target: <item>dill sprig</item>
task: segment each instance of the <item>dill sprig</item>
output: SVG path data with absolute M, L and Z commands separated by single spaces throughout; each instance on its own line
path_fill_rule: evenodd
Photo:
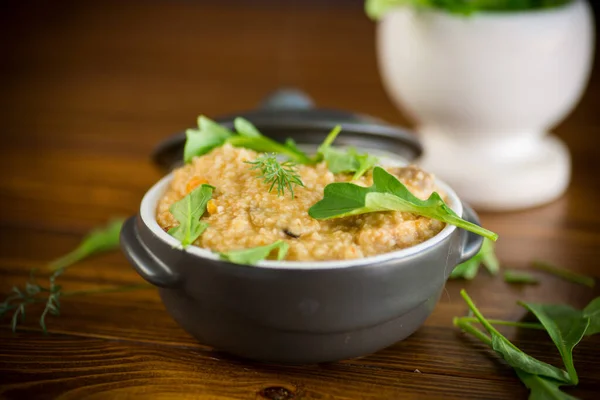
M 258 176 L 263 179 L 264 184 L 270 184 L 269 191 L 270 193 L 276 186 L 278 195 L 284 196 L 286 188 L 291 193 L 291 197 L 294 198 L 294 185 L 303 186 L 304 185 L 297 171 L 296 163 L 292 161 L 279 162 L 275 153 L 265 153 L 258 157 L 253 161 L 245 161 L 251 165 L 250 170 L 255 170 L 260 171 Z
M 0 319 L 10 310 L 14 310 L 11 322 L 12 331 L 15 332 L 20 319 L 22 323 L 25 318 L 25 311 L 27 306 L 36 303 L 45 303 L 45 308 L 40 318 L 40 325 L 45 333 L 47 332 L 45 321 L 47 314 L 58 316 L 60 312 L 60 305 L 59 298 L 61 295 L 61 286 L 56 284 L 55 279 L 64 271 L 63 267 L 52 274 L 49 279 L 50 283 L 48 288 L 37 283 L 35 276 L 36 269 L 32 269 L 30 273 L 30 279 L 25 285 L 25 289 L 20 289 L 16 286 L 13 286 L 11 295 L 6 298 L 4 302 L 0 303 Z
M 117 250 L 119 246 L 119 235 L 123 220 L 114 220 L 104 227 L 93 231 L 84 238 L 77 248 L 66 255 L 51 263 L 49 268 L 52 273 L 49 277 L 49 285 L 43 286 L 38 283 L 35 277 L 35 269 L 31 270 L 29 280 L 23 289 L 13 285 L 10 295 L 0 304 L 0 320 L 10 311 L 13 311 L 11 322 L 12 331 L 16 332 L 19 321 L 24 322 L 26 309 L 29 305 L 44 303 L 45 307 L 39 319 L 39 324 L 43 331 L 47 334 L 46 319 L 47 315 L 60 316 L 60 297 L 102 293 L 123 292 L 132 290 L 152 288 L 150 284 L 131 285 L 105 288 L 104 287 L 87 290 L 64 292 L 61 286 L 56 283 L 56 279 L 69 267 L 86 258 L 104 252 Z

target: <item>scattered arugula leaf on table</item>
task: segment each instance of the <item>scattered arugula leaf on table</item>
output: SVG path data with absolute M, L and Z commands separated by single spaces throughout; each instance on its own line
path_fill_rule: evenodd
M 311 217 L 317 219 L 329 219 L 382 211 L 398 211 L 409 212 L 441 221 L 475 233 L 495 241 L 498 235 L 477 225 L 462 219 L 446 204 L 436 191 L 426 200 L 422 200 L 413 195 L 398 179 L 380 167 L 375 167 L 373 171 L 373 185 L 369 187 L 364 187 L 351 183 L 341 182 L 328 184 L 324 190 L 324 197 L 310 208 L 308 212 Z
M 168 233 L 172 236 L 181 241 L 184 248 L 191 244 L 208 228 L 208 223 L 199 220 L 206 211 L 207 202 L 211 199 L 214 186 L 203 184 L 193 190 L 183 198 L 177 202 L 173 203 L 169 209 L 174 218 L 179 222 L 178 226 L 169 229 Z
M 283 260 L 287 253 L 289 246 L 284 240 L 279 240 L 269 245 L 245 249 L 237 250 L 221 253 L 219 252 L 221 259 L 238 264 L 253 265 L 265 259 L 275 250 L 277 251 L 277 260 Z
M 562 268 L 558 267 L 547 262 L 537 260 L 532 262 L 531 266 L 535 269 L 548 273 L 567 281 L 574 283 L 583 285 L 592 288 L 595 286 L 595 279 L 592 277 L 584 275 Z
M 600 333 L 600 296 L 590 302 L 583 310 L 584 316 L 589 318 L 590 322 L 585 334 L 588 336 L 595 334 Z
M 259 171 L 258 176 L 263 179 L 264 184 L 270 185 L 268 192 L 270 192 L 276 187 L 278 196 L 284 196 L 286 188 L 290 193 L 293 200 L 294 196 L 294 186 L 304 186 L 300 176 L 297 171 L 295 163 L 291 161 L 279 162 L 275 153 L 270 154 L 266 153 L 256 158 L 254 161 L 245 161 L 249 164 L 252 165 L 250 169 Z
M 485 238 L 480 251 L 475 256 L 454 268 L 449 277 L 451 279 L 463 279 L 470 280 L 474 279 L 478 272 L 481 264 L 493 275 L 496 275 L 500 268 L 500 264 L 495 254 L 495 247 L 493 242 L 489 239 Z
M 539 284 L 539 279 L 529 273 L 524 271 L 510 270 L 506 270 L 504 273 L 504 282 L 511 284 L 529 284 L 534 285 Z
M 119 248 L 119 241 L 120 231 L 124 221 L 123 219 L 116 219 L 111 221 L 104 227 L 96 229 L 89 233 L 74 250 L 50 263 L 50 270 L 55 271 L 68 267 L 83 259 L 97 254 L 114 250 Z
M 318 149 L 315 158 L 315 162 L 326 161 L 329 170 L 334 174 L 343 173 L 353 173 L 352 181 L 358 179 L 375 166 L 379 160 L 375 157 L 368 154 L 359 154 L 355 148 L 349 148 L 345 151 L 331 147 L 334 141 L 342 129 L 340 125 L 336 125 L 332 130 Z
M 578 377 L 574 365 L 572 353 L 573 349 L 582 339 L 590 323 L 590 318 L 585 316 L 583 311 L 577 310 L 567 305 L 561 304 L 539 304 L 520 302 L 518 303 L 533 314 L 540 322 L 546 330 L 559 351 L 572 384 L 578 384 Z
M 482 314 L 468 295 L 463 289 L 461 295 L 474 315 L 492 338 L 488 338 L 487 343 L 511 366 L 532 374 L 545 376 L 557 380 L 561 382 L 570 383 L 569 375 L 564 371 L 556 367 L 536 359 L 528 355 L 513 344 L 492 325 Z
M 573 399 L 575 398 L 561 391 L 560 386 L 578 384 L 578 378 L 573 364 L 572 351 L 582 338 L 598 332 L 597 328 L 600 323 L 600 297 L 595 299 L 582 311 L 573 308 L 565 305 L 558 305 L 519 303 L 532 313 L 540 322 L 539 324 L 492 320 L 486 319 L 477 308 L 463 288 L 461 294 L 475 318 L 469 316 L 454 319 L 454 325 L 466 332 L 471 334 L 494 349 L 498 353 L 514 368 L 518 378 L 531 390 L 530 399 Z M 521 328 L 545 329 L 558 349 L 567 370 L 565 371 L 531 357 L 515 346 L 495 329 L 492 324 L 513 326 Z M 475 320 L 480 323 L 492 337 L 473 326 Z
M 522 382 L 530 391 L 529 400 L 577 400 L 577 398 L 566 393 L 559 389 L 565 384 L 545 377 L 528 373 L 517 368 L 514 369 L 518 377 Z

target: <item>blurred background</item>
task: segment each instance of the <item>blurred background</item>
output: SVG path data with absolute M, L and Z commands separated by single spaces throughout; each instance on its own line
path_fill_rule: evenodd
M 136 192 L 93 193 L 87 199 L 91 205 L 105 203 L 94 200 L 101 197 L 128 196 L 122 207 L 108 210 L 98 220 L 104 219 L 108 213 L 130 214 L 144 191 L 162 174 L 149 164 L 149 155 L 158 141 L 195 123 L 196 116 L 201 113 L 212 117 L 253 108 L 268 94 L 281 87 L 295 87 L 306 91 L 320 107 L 344 109 L 372 115 L 398 125 L 411 126 L 411 122 L 394 106 L 385 92 L 378 71 L 375 44 L 375 23 L 365 16 L 363 0 L 322 0 L 113 1 L 70 1 L 44 2 L 2 1 L 0 16 L 0 92 L 3 144 L 0 165 L 4 188 L 3 211 L 16 223 L 27 218 L 25 198 L 41 195 L 56 174 L 73 174 L 73 184 L 107 182 L 102 170 L 117 174 L 105 156 L 118 157 L 140 178 L 131 183 Z M 600 77 L 594 72 L 581 105 L 555 131 L 575 153 L 573 183 L 584 183 L 580 172 L 598 166 L 598 149 L 587 144 L 587 138 L 595 136 L 600 122 Z M 14 151 L 26 145 L 34 155 L 42 147 L 48 156 L 26 189 L 11 184 L 11 171 L 36 160 Z M 563 200 L 549 213 L 563 213 L 576 206 Z M 81 163 L 92 165 L 85 173 L 76 174 Z M 51 164 L 53 158 L 60 159 L 70 155 L 64 163 Z M 91 218 L 82 210 L 80 217 L 85 220 Z M 593 0 L 596 16 L 600 6 Z
M 26 140 L 34 133 L 44 133 L 35 139 L 69 146 L 74 150 L 85 143 L 75 140 L 80 135 L 96 136 L 97 140 L 85 144 L 147 156 L 156 140 L 195 123 L 196 114 L 203 113 L 212 116 L 253 107 L 266 95 L 277 88 L 291 86 L 303 89 L 313 97 L 319 106 L 340 108 L 374 115 L 399 124 L 409 124 L 388 99 L 383 89 L 377 69 L 374 38 L 375 24 L 364 15 L 362 0 L 253 0 L 181 1 L 60 1 L 54 2 L 4 1 L 0 7 L 0 58 L 3 135 L 11 141 Z M 133 127 L 139 131 L 139 142 L 134 146 L 120 142 L 120 133 Z M 597 102 L 598 77 L 594 76 L 584 102 Z M 596 112 L 590 107 L 578 110 L 569 118 L 575 122 L 585 112 Z M 593 0 L 596 15 L 600 6 Z

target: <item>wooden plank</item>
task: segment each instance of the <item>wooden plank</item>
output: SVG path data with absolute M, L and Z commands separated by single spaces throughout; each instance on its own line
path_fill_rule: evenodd
M 47 337 L 24 334 L 13 337 L 0 330 L 3 345 L 0 349 L 0 379 L 3 385 L 0 394 L 12 398 L 54 398 L 60 395 L 64 398 L 135 396 L 143 393 L 146 398 L 168 394 L 181 396 L 183 386 L 190 399 L 196 396 L 215 398 L 260 398 L 260 393 L 269 388 L 285 388 L 296 396 L 282 398 L 417 398 L 425 394 L 453 398 L 469 395 L 475 398 L 506 399 L 517 393 L 524 395 L 525 391 L 515 380 L 477 379 L 409 370 L 365 367 L 360 361 L 343 363 L 301 366 L 287 366 L 251 363 L 215 356 L 199 351 L 143 345 L 138 343 L 110 341 L 59 335 Z

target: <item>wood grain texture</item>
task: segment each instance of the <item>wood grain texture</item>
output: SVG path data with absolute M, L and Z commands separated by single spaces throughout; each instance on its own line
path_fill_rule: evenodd
M 377 75 L 373 24 L 363 16 L 360 1 L 282 2 L 227 2 L 116 2 L 6 3 L 0 15 L 0 114 L 2 118 L 0 159 L 0 291 L 4 296 L 13 284 L 22 285 L 33 267 L 44 277 L 46 263 L 74 247 L 85 232 L 112 217 L 134 214 L 145 191 L 162 175 L 150 162 L 149 153 L 159 140 L 194 123 L 197 113 L 213 116 L 253 108 L 268 92 L 283 86 L 295 86 L 307 91 L 319 105 L 364 112 L 404 125 L 409 124 L 388 100 Z M 426 326 L 406 340 L 365 358 L 323 365 L 287 366 L 254 363 L 220 354 L 194 341 L 169 318 L 154 290 L 64 298 L 61 318 L 48 318 L 49 336 L 43 335 L 36 320 L 41 308 L 32 305 L 21 331 L 13 336 L 5 319 L 0 326 L 0 398 L 17 399 L 215 398 L 266 399 L 379 399 L 420 398 L 525 399 L 528 394 L 511 371 L 497 356 L 452 328 L 452 317 L 466 313 L 458 291 L 464 286 L 487 316 L 515 320 L 525 316 L 515 301 L 564 302 L 580 307 L 600 293 L 538 273 L 541 285 L 516 288 L 483 273 L 474 282 L 451 282 Z M 573 182 L 566 195 L 552 204 L 523 212 L 481 215 L 485 225 L 499 233 L 498 255 L 506 267 L 525 269 L 534 258 L 546 259 L 575 271 L 600 276 L 600 168 L 599 137 L 600 73 L 596 70 L 587 93 L 577 110 L 555 131 L 573 151 Z M 141 282 L 121 254 L 109 254 L 87 260 L 60 277 L 66 291 Z M 574 352 L 581 384 L 568 392 L 585 399 L 595 399 L 600 389 L 600 337 L 586 338 Z M 559 366 L 560 358 L 543 332 L 522 332 L 508 329 L 505 334 L 533 355 Z

